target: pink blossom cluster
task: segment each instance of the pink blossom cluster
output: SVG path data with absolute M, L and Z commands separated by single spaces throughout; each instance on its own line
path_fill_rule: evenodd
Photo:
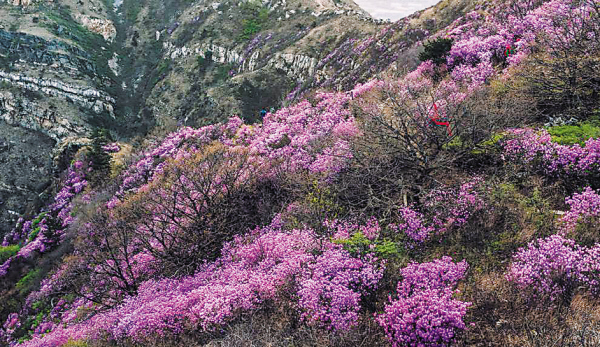
M 117 143 L 111 143 L 101 147 L 103 150 L 108 153 L 115 153 L 120 151 L 121 149 L 120 145 Z
M 403 278 L 398 284 L 397 290 L 398 298 L 394 299 L 390 296 L 390 303 L 385 306 L 385 312 L 377 317 L 377 321 L 384 329 L 388 338 L 394 347 L 407 346 L 448 345 L 454 340 L 458 332 L 466 328 L 463 318 L 470 303 L 454 299 L 453 295 L 459 292 L 455 288 L 459 280 L 465 277 L 469 265 L 464 261 L 455 264 L 450 257 L 445 257 L 426 263 L 412 263 L 400 271 Z
M 2 337 L 2 333 L 9 335 L 13 333 L 16 328 L 20 327 L 19 316 L 17 313 L 12 313 L 8 315 L 8 317 L 6 321 L 3 325 L 4 331 L 0 330 L 0 338 Z
M 600 243 L 592 247 L 579 246 L 573 240 L 567 239 L 560 235 L 553 235 L 547 238 L 536 240 L 516 253 L 506 275 L 507 280 L 514 282 L 521 290 L 529 290 L 534 299 L 540 295 L 546 296 L 551 300 L 559 299 L 563 295 L 568 295 L 581 286 L 586 287 L 596 294 L 599 292 L 600 268 Z
M 160 143 L 153 148 L 141 154 L 139 159 L 122 175 L 122 182 L 120 188 L 115 197 L 109 202 L 109 206 L 113 206 L 118 202 L 118 198 L 122 196 L 129 190 L 133 190 L 146 183 L 151 179 L 156 169 L 160 169 L 162 163 L 168 158 L 180 158 L 189 150 L 196 150 L 204 146 L 212 141 L 218 140 L 223 132 L 223 126 L 211 125 L 199 129 L 195 129 L 188 127 L 184 127 L 175 133 L 170 134 Z
M 108 204 L 109 208 L 115 206 L 127 191 L 134 191 L 151 180 L 154 175 L 160 172 L 166 159 L 185 157 L 214 141 L 218 141 L 226 145 L 231 152 L 250 152 L 252 165 L 264 168 L 260 171 L 266 176 L 274 175 L 278 172 L 295 172 L 302 170 L 330 175 L 339 171 L 351 156 L 349 142 L 359 131 L 354 119 L 351 115 L 348 106 L 351 96 L 344 93 L 321 93 L 316 96 L 315 106 L 306 100 L 279 110 L 275 113 L 267 113 L 261 124 L 247 125 L 238 117 L 232 117 L 227 123 L 207 126 L 199 129 L 185 127 L 170 135 L 156 147 L 142 154 L 135 164 L 123 174 L 121 187 L 113 199 Z M 357 94 L 364 89 L 363 85 Z
M 576 193 L 571 197 L 566 199 L 566 203 L 570 206 L 570 210 L 566 212 L 561 219 L 561 227 L 560 229 L 563 234 L 574 232 L 578 224 L 593 222 L 600 214 L 600 195 L 589 187 L 586 187 L 582 193 Z
M 600 24 L 595 16 L 593 8 L 598 5 L 596 0 L 573 1 L 571 0 L 554 0 L 546 2 L 523 17 L 523 23 L 516 24 L 524 30 L 531 28 L 543 32 L 548 36 L 550 40 L 560 46 L 572 44 L 577 36 L 573 33 L 582 32 L 586 32 L 589 39 L 593 39 L 600 28 Z M 592 40 L 587 44 L 592 45 L 597 45 L 597 41 Z M 513 23 L 518 21 L 513 19 Z
M 333 220 L 328 220 L 323 224 L 329 229 L 332 234 L 332 238 L 336 240 L 346 240 L 351 238 L 355 233 L 360 233 L 369 240 L 376 240 L 379 236 L 381 232 L 381 228 L 378 221 L 373 216 L 364 224 L 353 223 L 349 221 Z
M 527 128 L 525 129 L 513 129 L 509 130 L 510 138 L 504 142 L 504 151 L 503 158 L 506 160 L 514 160 L 528 164 L 530 163 L 539 165 L 546 173 L 558 175 L 562 174 L 580 176 L 587 176 L 597 174 L 600 168 L 600 139 L 589 138 L 582 147 L 580 144 L 570 145 L 562 145 L 551 141 L 551 136 L 545 129 L 537 130 Z
M 325 326 L 335 330 L 346 330 L 353 325 L 361 308 L 360 301 L 362 295 L 375 288 L 383 273 L 383 269 L 374 258 L 364 259 L 354 258 L 339 246 L 326 242 L 321 244 L 311 230 L 283 231 L 280 219 L 276 218 L 271 225 L 254 231 L 244 236 L 238 236 L 223 248 L 222 257 L 213 263 L 207 263 L 193 276 L 177 279 L 148 280 L 139 287 L 137 295 L 125 299 L 123 303 L 108 311 L 98 313 L 86 321 L 69 326 L 58 325 L 49 334 L 34 337 L 23 346 L 58 346 L 70 339 L 82 339 L 107 338 L 111 340 L 121 340 L 126 338 L 141 342 L 161 336 L 200 329 L 213 330 L 249 311 L 259 309 L 263 303 L 285 300 L 298 300 L 295 304 L 302 318 L 312 323 Z
M 422 212 L 415 210 L 414 207 L 405 207 L 399 210 L 399 214 L 400 222 L 391 224 L 390 228 L 396 232 L 405 234 L 413 241 L 420 243 L 427 241 L 434 235 L 440 235 L 445 233 L 452 228 L 460 227 L 466 223 L 472 215 L 478 211 L 485 209 L 488 206 L 483 197 L 483 179 L 476 177 L 470 181 L 461 185 L 458 189 L 447 188 L 434 190 L 426 197 Z
M 357 322 L 360 307 L 361 296 L 368 291 L 376 289 L 379 281 L 383 275 L 381 269 L 372 265 L 376 260 L 369 256 L 367 261 L 350 257 L 349 253 L 340 246 L 325 250 L 314 262 L 310 262 L 299 283 L 299 306 L 303 311 L 302 318 L 310 322 L 338 331 L 347 330 Z
M 473 214 L 488 207 L 484 197 L 486 192 L 484 182 L 481 177 L 474 177 L 469 181 L 464 183 L 457 189 L 437 189 L 431 192 L 426 198 L 425 206 L 436 213 L 432 218 L 434 224 L 438 229 L 438 233 L 445 233 L 451 226 L 458 227 L 464 225 Z
M 435 232 L 435 227 L 426 222 L 423 214 L 416 211 L 409 207 L 403 207 L 399 212 L 402 222 L 397 224 L 390 225 L 390 227 L 398 233 L 403 233 L 408 236 L 412 240 L 418 242 L 423 242 L 429 239 L 431 235 Z
M 507 67 L 519 64 L 531 51 L 536 42 L 536 38 L 542 35 L 550 40 L 549 44 L 559 47 L 568 47 L 576 37 L 572 34 L 582 31 L 589 31 L 588 36 L 592 38 L 600 28 L 598 22 L 591 13 L 593 0 L 578 2 L 570 0 L 555 0 L 551 1 L 498 1 L 488 6 L 486 11 L 477 8 L 473 11 L 458 19 L 446 28 L 429 38 L 445 37 L 455 39 L 447 58 L 447 64 L 442 68 L 451 70 L 451 79 L 467 88 L 470 92 L 487 81 L 500 70 L 504 69 L 504 74 L 508 73 Z M 513 53 L 506 57 L 504 56 L 508 46 Z M 596 44 L 590 41 L 590 45 Z

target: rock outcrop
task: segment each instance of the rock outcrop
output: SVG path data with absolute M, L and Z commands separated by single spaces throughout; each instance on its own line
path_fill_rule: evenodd
M 27 34 L 10 32 L 0 30 L 0 54 L 9 62 L 21 62 L 45 67 L 65 73 L 71 76 L 78 76 L 82 74 L 94 79 L 97 75 L 96 67 L 88 53 L 78 47 L 56 40 L 48 40 L 44 38 Z M 27 70 L 28 66 L 23 66 Z
M 190 57 L 198 57 L 206 58 L 208 55 L 212 61 L 221 64 L 232 64 L 236 66 L 236 73 L 252 72 L 256 70 L 260 67 L 267 66 L 283 70 L 292 78 L 302 81 L 315 74 L 315 68 L 317 64 L 317 59 L 306 55 L 277 52 L 265 61 L 259 50 L 246 53 L 241 52 L 214 44 L 204 43 L 198 44 L 194 47 L 189 48 L 185 46 L 181 47 L 175 47 L 169 42 L 165 42 L 164 47 L 169 57 L 175 60 Z
M 52 187 L 53 178 L 59 174 L 56 160 L 69 146 L 60 144 L 82 142 L 72 139 L 84 139 L 94 126 L 108 127 L 117 120 L 116 99 L 107 90 L 116 83 L 106 58 L 110 56 L 110 40 L 116 36 L 116 30 L 111 20 L 67 13 L 60 3 L 49 1 L 11 0 L 10 4 L 24 8 L 16 9 L 5 6 L 2 10 L 12 11 L 23 17 L 21 26 L 27 33 L 14 31 L 15 18 L 10 18 L 3 27 L 12 27 L 11 31 L 0 30 L 0 237 L 11 228 L 18 217 L 26 214 L 39 212 L 39 208 L 51 198 L 51 194 L 40 194 Z M 86 11 L 99 5 L 85 3 Z
M 97 33 L 103 36 L 106 41 L 113 42 L 114 38 L 116 37 L 117 31 L 112 21 L 107 19 L 95 18 L 86 15 L 79 14 L 74 18 L 85 27 L 92 32 Z
M 92 88 L 88 88 L 80 86 L 67 84 L 60 81 L 30 77 L 19 74 L 8 73 L 0 71 L 0 81 L 23 89 L 36 92 L 39 91 L 49 96 L 55 96 L 67 99 L 85 108 L 92 110 L 98 114 L 107 111 L 114 119 L 114 109 L 115 99 L 110 96 L 106 93 Z

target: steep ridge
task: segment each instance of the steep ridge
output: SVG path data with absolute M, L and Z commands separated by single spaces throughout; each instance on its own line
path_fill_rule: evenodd
M 278 107 L 289 93 L 300 84 L 309 83 L 317 73 L 316 68 L 319 55 L 326 54 L 329 47 L 323 44 L 323 36 L 317 33 L 328 32 L 330 40 L 349 32 L 361 37 L 373 32 L 377 24 L 352 1 L 280 1 L 224 1 L 220 2 L 200 1 L 180 10 L 171 16 L 166 24 L 155 21 L 153 15 L 162 11 L 150 2 L 137 12 L 136 22 L 132 24 L 131 37 L 127 40 L 129 48 L 137 52 L 157 52 L 154 68 L 146 77 L 133 77 L 133 88 L 144 95 L 145 104 L 140 108 L 144 116 L 155 116 L 161 124 L 168 120 L 181 122 L 190 125 L 211 123 L 235 113 L 252 120 L 264 108 Z M 126 6 L 123 10 L 126 18 L 130 10 Z
M 62 140 L 57 149 L 69 163 L 54 200 L 30 218 L 19 219 L 0 247 L 0 298 L 8 298 L 0 309 L 0 343 L 15 347 L 142 345 L 186 346 L 245 345 L 387 346 L 438 345 L 507 346 L 548 345 L 553 342 L 598 344 L 600 246 L 598 223 L 600 216 L 600 74 L 600 2 L 596 0 L 539 0 L 447 1 L 393 24 L 370 21 L 348 1 L 302 1 L 147 2 L 108 3 L 117 35 L 104 27 L 103 42 L 113 42 L 104 64 L 90 67 L 91 75 L 39 80 L 20 71 L 5 72 L 3 82 L 27 97 L 27 111 L 51 96 L 98 115 L 83 120 L 86 127 L 104 115 L 121 141 L 97 140 L 107 132 L 96 131 L 92 142 L 78 135 Z M 49 142 L 78 128 L 43 127 L 22 117 L 13 117 L 15 124 L 36 129 Z M 45 156 L 44 148 L 26 141 L 36 133 L 20 131 L 25 151 Z M 0 143 L 0 160 L 15 159 L 15 143 Z M 569 126 L 552 126 L 562 114 L 574 115 Z M 146 128 L 155 132 L 126 144 L 127 136 L 142 135 Z M 112 79 L 97 74 L 108 66 Z M 43 182 L 43 173 L 39 169 L 32 178 Z M 9 183 L 23 190 L 23 179 Z

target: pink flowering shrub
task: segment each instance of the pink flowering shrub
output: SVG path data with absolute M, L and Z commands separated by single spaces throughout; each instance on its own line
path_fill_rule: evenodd
M 589 138 L 583 147 L 578 144 L 570 145 L 563 145 L 552 142 L 550 134 L 544 129 L 538 131 L 531 129 L 514 129 L 509 131 L 511 137 L 504 142 L 504 159 L 534 165 L 544 170 L 547 174 L 585 177 L 590 176 L 596 176 L 600 168 L 600 139 Z
M 74 339 L 107 337 L 112 340 L 130 339 L 141 342 L 160 336 L 198 330 L 213 330 L 249 311 L 259 309 L 263 303 L 298 298 L 297 306 L 301 317 L 312 323 L 325 326 L 335 330 L 348 330 L 356 320 L 360 307 L 361 296 L 371 290 L 375 289 L 383 271 L 373 258 L 361 260 L 353 257 L 338 246 L 327 242 L 321 248 L 312 230 L 295 230 L 288 232 L 282 230 L 282 224 L 277 217 L 270 226 L 255 230 L 247 236 L 237 236 L 234 241 L 224 247 L 221 258 L 200 268 L 195 275 L 178 279 L 148 280 L 139 287 L 137 295 L 126 298 L 122 304 L 105 312 L 99 312 L 89 319 L 66 328 L 59 326 L 43 337 L 36 337 L 23 346 L 37 346 L 60 345 L 70 338 Z M 283 288 L 293 288 L 297 293 L 281 292 Z
M 110 153 L 115 153 L 120 151 L 121 149 L 120 145 L 117 143 L 109 143 L 109 144 L 102 146 L 102 148 L 105 152 Z
M 600 195 L 589 187 L 586 187 L 582 193 L 576 193 L 571 197 L 566 199 L 566 203 L 571 207 L 561 219 L 561 232 L 564 234 L 570 233 L 575 231 L 578 224 L 589 223 L 595 221 L 597 222 L 596 218 L 600 215 Z
M 355 258 L 350 257 L 349 253 L 340 247 L 332 247 L 321 254 L 314 263 L 310 263 L 299 282 L 299 306 L 303 311 L 301 317 L 310 322 L 325 326 L 336 331 L 347 330 L 357 323 L 361 297 L 363 293 L 375 289 L 383 274 L 381 270 L 371 265 L 375 260 L 371 257 L 367 257 L 368 262 Z
M 535 68 L 525 73 L 531 84 L 531 91 L 536 97 L 540 106 L 552 112 L 571 110 L 585 118 L 587 113 L 597 108 L 597 91 L 600 86 L 598 70 L 600 65 L 596 58 L 600 52 L 600 38 L 597 34 L 600 30 L 600 8 L 596 0 L 573 1 L 569 0 L 555 0 L 546 2 L 523 18 L 523 24 L 536 33 L 535 40 L 537 46 L 543 49 L 531 58 Z
M 508 280 L 516 283 L 519 288 L 523 289 L 532 288 L 536 293 L 550 295 L 551 300 L 557 299 L 560 295 L 573 289 L 577 277 L 578 265 L 581 261 L 582 255 L 580 247 L 576 245 L 574 241 L 565 239 L 561 236 L 557 235 L 553 235 L 548 238 L 539 240 L 530 244 L 525 248 L 521 248 L 514 257 L 511 265 L 506 275 Z
M 391 225 L 392 229 L 399 233 L 403 233 L 410 238 L 410 239 L 420 243 L 428 240 L 435 231 L 435 227 L 431 225 L 426 225 L 424 219 L 424 215 L 408 207 L 400 209 L 399 214 L 403 222 Z
M 135 164 L 123 174 L 121 187 L 113 199 L 107 205 L 112 208 L 124 197 L 126 192 L 137 190 L 161 172 L 167 158 L 180 159 L 202 150 L 207 145 L 214 141 L 218 141 L 225 145 L 232 153 L 241 152 L 249 152 L 252 165 L 262 167 L 262 177 L 270 177 L 279 172 L 293 173 L 302 170 L 325 175 L 330 175 L 339 171 L 350 157 L 349 140 L 360 133 L 347 106 L 351 98 L 350 94 L 340 93 L 321 93 L 316 96 L 315 105 L 306 100 L 266 115 L 261 124 L 247 125 L 238 117 L 231 118 L 227 123 L 212 125 L 197 129 L 185 127 L 167 137 L 156 147 L 142 154 Z M 373 87 L 372 83 L 357 87 L 357 95 Z
M 458 263 L 453 263 L 451 258 L 446 256 L 428 263 L 412 263 L 400 271 L 403 279 L 398 286 L 398 291 L 407 295 L 419 290 L 426 289 L 442 289 L 448 287 L 455 287 L 460 280 L 463 279 L 468 268 L 468 264 L 464 260 Z
M 592 247 L 579 246 L 572 240 L 566 239 L 559 235 L 554 235 L 547 238 L 534 241 L 526 247 L 520 249 L 515 255 L 506 275 L 507 280 L 515 283 L 517 287 L 529 293 L 535 298 L 540 296 L 547 297 L 551 300 L 556 300 L 560 298 L 567 298 L 580 286 L 586 287 L 594 293 L 598 295 L 598 290 L 600 262 L 600 244 Z
M 20 244 L 20 249 L 16 255 L 6 260 L 4 264 L 0 265 L 0 278 L 6 275 L 14 258 L 29 258 L 36 253 L 43 253 L 52 247 L 57 245 L 64 240 L 67 227 L 72 223 L 73 219 L 71 215 L 72 205 L 72 201 L 74 197 L 82 192 L 87 185 L 86 175 L 88 167 L 83 161 L 75 161 L 70 167 L 61 190 L 57 193 L 54 199 L 54 203 L 49 206 L 49 211 L 40 214 L 37 219 L 30 221 L 25 221 L 21 218 L 14 229 L 4 237 L 2 244 L 4 246 L 11 244 Z
M 403 278 L 398 284 L 397 290 L 398 298 L 394 300 L 390 297 L 390 303 L 386 305 L 385 312 L 377 317 L 377 321 L 384 329 L 388 338 L 394 347 L 401 346 L 445 345 L 451 343 L 460 331 L 466 329 L 463 318 L 470 303 L 457 300 L 453 298 L 458 281 L 464 278 L 468 265 L 465 261 L 458 263 L 453 263 L 451 257 L 443 257 L 432 262 L 420 264 L 412 263 L 400 271 Z
M 378 221 L 373 217 L 368 220 L 366 224 L 362 225 L 354 223 L 348 221 L 332 220 L 325 221 L 324 225 L 328 228 L 333 235 L 332 236 L 333 239 L 342 240 L 346 240 L 356 233 L 360 233 L 369 240 L 374 240 L 379 238 L 381 232 L 381 228 Z
M 487 204 L 483 197 L 484 192 L 482 188 L 483 180 L 477 176 L 471 181 L 461 185 L 459 189 L 438 189 L 433 191 L 426 197 L 422 213 L 410 207 L 405 207 L 399 210 L 400 223 L 391 224 L 390 228 L 396 232 L 405 234 L 411 240 L 418 243 L 422 243 L 428 240 L 435 235 L 442 235 L 452 228 L 458 228 L 465 224 L 473 214 L 486 208 Z

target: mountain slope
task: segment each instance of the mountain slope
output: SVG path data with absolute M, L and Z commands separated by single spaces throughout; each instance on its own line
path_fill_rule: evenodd
M 486 346 L 597 345 L 599 336 L 600 230 L 600 4 L 597 0 L 481 1 L 445 1 L 395 24 L 373 23 L 344 2 L 252 2 L 191 3 L 127 2 L 117 5 L 114 15 L 117 31 L 111 67 L 118 80 L 115 111 L 122 133 L 160 126 L 128 143 L 123 135 L 116 143 L 103 131 L 95 131 L 90 144 L 66 147 L 62 158 L 70 160 L 56 196 L 37 214 L 19 220 L 0 246 L 0 316 L 0 344 L 25 347 L 139 345 L 178 346 L 254 345 L 347 346 Z

